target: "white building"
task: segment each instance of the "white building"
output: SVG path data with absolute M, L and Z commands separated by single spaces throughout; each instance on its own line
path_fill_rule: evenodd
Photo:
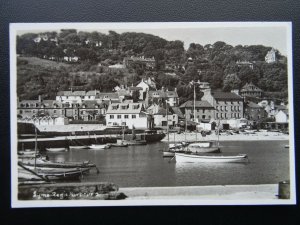
M 276 62 L 276 53 L 274 49 L 272 48 L 267 54 L 265 57 L 265 60 L 267 63 L 271 63 Z
M 147 128 L 147 116 L 146 114 L 142 103 L 114 103 L 110 104 L 106 113 L 106 122 L 107 126 L 128 126 L 129 129 L 132 129 L 133 125 L 136 128 Z
M 151 106 L 147 108 L 147 112 L 151 115 L 153 115 L 154 120 L 154 124 L 156 127 L 160 127 L 163 126 L 163 127 L 167 126 L 167 123 L 170 126 L 176 126 L 174 125 L 178 124 L 178 116 L 177 114 L 173 112 L 172 108 L 169 108 L 167 113 L 166 109 L 162 107 L 157 104 L 152 104 Z
M 277 113 L 276 113 L 275 117 L 275 121 L 278 123 L 288 123 L 289 121 L 289 116 L 287 110 L 281 110 Z

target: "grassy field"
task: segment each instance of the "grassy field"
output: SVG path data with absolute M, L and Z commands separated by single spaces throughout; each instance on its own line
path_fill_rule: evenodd
M 29 65 L 38 66 L 40 66 L 46 68 L 53 68 L 58 69 L 62 67 L 70 67 L 71 65 L 61 62 L 57 62 L 49 60 L 42 59 L 35 57 L 19 57 L 20 60 L 25 60 L 27 61 Z

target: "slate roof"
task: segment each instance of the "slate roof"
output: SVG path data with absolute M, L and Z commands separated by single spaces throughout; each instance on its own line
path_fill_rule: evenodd
M 253 102 L 249 102 L 247 105 L 247 107 L 252 108 L 256 108 L 261 109 L 264 108 L 259 105 Z
M 178 115 L 179 118 L 185 118 L 184 114 L 182 113 L 179 107 L 171 107 L 173 112 Z
M 173 91 L 168 91 L 158 90 L 156 91 L 149 91 L 149 97 L 154 98 L 165 98 L 176 97 L 177 99 L 178 95 L 177 92 Z
M 253 91 L 257 92 L 261 92 L 263 91 L 252 83 L 247 83 L 242 87 L 241 92 L 249 92 Z
M 57 96 L 97 96 L 95 95 L 100 94 L 100 91 L 95 90 L 91 90 L 89 91 L 85 92 L 87 91 L 59 91 L 57 94 Z
M 195 107 L 198 108 L 205 108 L 214 109 L 214 108 L 211 104 L 206 101 L 195 101 Z M 194 101 L 193 101 L 190 100 L 186 102 L 181 105 L 180 108 L 193 108 L 194 106 Z
M 117 92 L 108 92 L 106 93 L 99 93 L 98 97 L 99 95 L 99 98 L 117 99 L 119 98 L 119 96 Z
M 139 103 L 113 103 L 109 105 L 107 112 L 107 114 L 139 114 L 143 109 L 143 104 Z M 123 108 L 124 106 L 124 110 Z
M 239 101 L 243 100 L 243 98 L 236 94 L 231 92 L 223 92 L 219 91 L 217 92 L 212 92 L 213 97 L 217 100 L 228 100 L 226 101 L 235 100 Z

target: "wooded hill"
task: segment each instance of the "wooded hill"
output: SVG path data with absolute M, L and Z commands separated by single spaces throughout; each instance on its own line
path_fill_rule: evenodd
M 252 82 L 260 88 L 274 97 L 283 99 L 287 98 L 287 59 L 276 50 L 277 61 L 273 63 L 265 63 L 265 56 L 272 47 L 259 45 L 251 46 L 232 46 L 220 41 L 213 44 L 202 45 L 197 43 L 192 43 L 186 51 L 184 45 L 183 41 L 168 41 L 162 38 L 150 34 L 130 32 L 119 34 L 113 31 L 106 34 L 95 32 L 84 32 L 71 29 L 58 32 L 50 32 L 37 34 L 33 33 L 27 33 L 17 37 L 17 53 L 19 57 L 17 63 L 17 74 L 18 78 L 17 91 L 20 99 L 36 99 L 38 95 L 42 95 L 45 99 L 53 99 L 57 91 L 64 90 L 69 90 L 71 86 L 87 90 L 98 89 L 102 91 L 112 91 L 116 85 L 136 85 L 141 78 L 151 76 L 156 80 L 159 89 L 162 85 L 172 91 L 176 86 L 182 102 L 191 98 L 193 93 L 188 83 L 192 80 L 208 81 L 213 89 L 222 89 L 226 91 L 242 87 L 247 82 Z M 130 68 L 111 70 L 107 66 L 123 62 L 124 57 L 132 57 L 130 56 L 150 58 L 154 57 L 156 66 L 152 69 L 146 69 L 138 64 Z M 63 62 L 65 57 L 73 57 L 78 56 L 80 61 L 71 63 Z

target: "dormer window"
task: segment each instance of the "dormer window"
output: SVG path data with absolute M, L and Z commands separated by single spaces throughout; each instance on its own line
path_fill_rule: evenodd
M 139 109 L 139 105 L 135 105 L 134 104 L 133 109 Z
M 114 106 L 112 106 L 113 111 L 114 110 L 117 110 L 118 109 L 118 105 Z

